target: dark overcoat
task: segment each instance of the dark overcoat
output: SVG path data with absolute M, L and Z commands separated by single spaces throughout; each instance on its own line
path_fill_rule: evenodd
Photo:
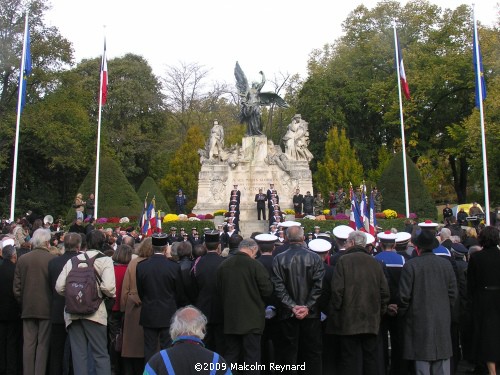
M 500 250 L 496 247 L 491 247 L 475 253 L 471 257 L 467 272 L 467 284 L 469 299 L 472 303 L 473 331 L 473 348 L 475 348 L 475 356 L 477 360 L 491 362 L 496 362 L 500 361 Z
M 447 359 L 452 356 L 451 325 L 451 311 L 457 297 L 457 283 L 453 268 L 449 261 L 429 252 L 424 252 L 419 256 L 406 261 L 401 274 L 400 285 L 400 301 L 398 314 L 403 320 L 403 358 L 410 360 L 431 361 Z
M 386 311 L 390 296 L 388 284 L 384 273 L 382 264 L 370 255 L 361 247 L 355 247 L 346 251 L 334 268 L 331 284 L 331 298 L 330 311 L 331 317 L 328 321 L 326 333 L 341 335 L 378 334 L 381 317 Z
M 143 327 L 156 328 L 164 328 L 169 327 L 171 318 L 178 308 L 187 304 L 187 300 L 183 288 L 180 266 L 175 262 L 168 259 L 162 254 L 157 253 L 137 265 L 136 277 L 138 294 L 142 302 L 142 306 L 140 318 L 140 323 Z
M 241 335 L 251 333 L 262 334 L 265 326 L 265 304 L 263 299 L 271 295 L 273 291 L 273 287 L 271 283 L 269 273 L 262 264 L 243 252 L 237 252 L 234 256 L 224 261 L 219 267 L 217 271 L 217 288 L 222 300 L 224 315 L 224 333 Z

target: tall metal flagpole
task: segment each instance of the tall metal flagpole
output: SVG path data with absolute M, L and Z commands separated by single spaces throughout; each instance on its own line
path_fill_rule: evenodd
M 98 211 L 99 193 L 99 177 L 100 155 L 101 129 L 102 107 L 103 92 L 104 76 L 104 64 L 106 63 L 105 59 L 107 58 L 106 53 L 106 40 L 104 37 L 104 47 L 101 65 L 100 72 L 99 100 L 98 122 L 97 137 L 96 165 L 95 180 L 95 191 L 94 196 L 95 200 L 94 211 L 94 218 L 98 219 L 97 218 Z
M 485 213 L 485 221 L 486 225 L 490 225 L 490 214 L 489 191 L 488 181 L 487 158 L 487 154 L 485 136 L 484 111 L 483 106 L 483 88 L 482 86 L 483 82 L 482 78 L 479 44 L 477 29 L 477 24 L 475 14 L 475 5 L 472 3 L 473 11 L 473 23 L 474 31 L 473 29 L 474 38 L 475 54 L 476 62 L 475 60 L 476 70 L 476 82 L 478 89 L 477 95 L 479 100 L 480 122 L 481 132 L 482 150 L 483 172 L 484 185 L 485 203 L 484 211 Z
M 18 153 L 18 149 L 20 130 L 20 123 L 22 107 L 22 98 L 23 92 L 22 88 L 24 77 L 24 73 L 26 61 L 26 56 L 28 25 L 28 10 L 26 14 L 23 47 L 21 63 L 21 68 L 19 86 L 19 88 L 16 128 L 14 150 L 13 170 L 12 185 L 11 195 L 10 218 L 10 222 L 14 221 L 15 217 L 15 203 L 16 195 L 17 175 Z
M 401 133 L 402 141 L 403 165 L 404 182 L 405 194 L 405 198 L 406 216 L 408 219 L 410 215 L 409 202 L 408 180 L 407 176 L 406 153 L 405 139 L 404 120 L 403 115 L 402 94 L 401 87 L 400 64 L 399 52 L 397 35 L 396 28 L 396 23 L 393 19 L 394 38 L 396 57 L 397 76 L 399 100 L 400 114 Z

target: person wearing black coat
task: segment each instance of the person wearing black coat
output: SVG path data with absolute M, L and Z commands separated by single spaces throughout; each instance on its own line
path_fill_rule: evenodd
M 20 339 L 22 336 L 22 330 L 21 311 L 20 306 L 14 296 L 13 291 L 13 283 L 15 270 L 17 259 L 16 248 L 12 245 L 8 245 L 3 248 L 3 262 L 0 266 L 0 373 L 5 374 L 17 374 L 21 364 L 21 359 L 22 347 Z
M 261 214 L 263 220 L 266 220 L 266 210 L 265 208 L 267 199 L 266 195 L 262 192 L 262 189 L 259 189 L 259 193 L 255 195 L 255 199 L 254 200 L 257 204 L 257 212 L 258 220 L 261 220 Z
M 500 321 L 500 237 L 498 228 L 487 226 L 481 232 L 478 237 L 479 243 L 483 248 L 482 250 L 473 254 L 470 259 L 467 272 L 467 286 L 469 299 L 472 303 L 473 329 L 473 348 L 475 348 L 475 360 L 486 362 L 491 375 L 495 372 L 495 363 L 500 362 Z
M 67 261 L 77 255 L 80 249 L 82 238 L 80 234 L 72 232 L 68 232 L 64 238 L 64 253 L 60 256 L 53 259 L 48 263 L 49 277 L 49 282 L 53 293 L 52 297 L 51 316 L 51 330 L 50 343 L 49 366 L 48 373 L 56 375 L 63 374 L 69 367 L 69 346 L 66 345 L 67 337 L 67 332 L 64 319 L 65 297 L 57 293 L 55 289 L 56 282 Z
M 207 319 L 206 335 L 204 340 L 207 348 L 215 352 L 223 353 L 224 342 L 223 333 L 223 328 L 222 305 L 218 296 L 216 286 L 216 273 L 219 266 L 224 260 L 220 255 L 219 233 L 216 231 L 207 231 L 205 234 L 205 245 L 207 249 L 207 253 L 195 261 L 191 272 L 192 282 L 195 298 L 194 306 L 201 310 Z
M 283 344 L 280 348 L 280 361 L 284 364 L 293 365 L 298 363 L 299 342 L 304 343 L 300 350 L 308 373 L 315 374 L 320 374 L 322 370 L 320 311 L 317 304 L 322 292 L 322 284 L 325 271 L 321 258 L 304 247 L 304 233 L 302 227 L 294 226 L 287 229 L 286 235 L 290 243 L 290 249 L 276 256 L 273 261 L 273 275 L 271 279 L 274 285 L 274 292 L 280 303 L 278 312 L 283 340 Z
M 178 308 L 187 304 L 187 299 L 184 292 L 180 267 L 177 263 L 169 259 L 165 256 L 165 252 L 168 242 L 166 234 L 153 234 L 152 241 L 154 255 L 138 264 L 137 269 L 137 286 L 138 294 L 142 302 L 142 306 L 140 318 L 140 323 L 143 327 L 144 333 L 144 349 L 145 361 L 148 361 L 157 350 L 158 341 L 159 339 L 161 349 L 167 348 L 171 341 L 169 331 L 170 322 L 173 315 Z

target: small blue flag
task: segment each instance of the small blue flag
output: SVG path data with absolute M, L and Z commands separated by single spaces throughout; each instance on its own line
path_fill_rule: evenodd
M 25 49 L 24 66 L 20 67 L 23 72 L 23 80 L 21 83 L 21 112 L 23 109 L 25 104 L 26 96 L 27 76 L 31 75 L 32 69 L 32 62 L 30 50 L 30 36 L 28 24 L 28 21 L 26 21 Z
M 486 96 L 486 89 L 482 59 L 477 31 L 477 26 L 474 22 L 473 39 L 473 62 L 475 74 L 475 104 L 477 108 L 480 104 L 479 90 L 481 86 L 482 100 L 485 100 Z M 479 58 L 479 70 L 477 65 L 478 61 L 477 55 Z M 478 71 L 480 76 L 478 79 Z

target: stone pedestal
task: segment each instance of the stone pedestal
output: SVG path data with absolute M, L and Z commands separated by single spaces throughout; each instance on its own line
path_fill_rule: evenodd
M 274 155 L 269 153 L 270 147 L 280 147 L 268 144 L 267 137 L 263 136 L 247 136 L 243 138 L 238 160 L 231 158 L 225 162 L 215 160 L 208 160 L 203 163 L 199 176 L 197 203 L 192 213 L 201 214 L 211 213 L 220 209 L 228 209 L 230 193 L 236 183 L 241 192 L 240 211 L 240 221 L 257 220 L 256 204 L 254 200 L 259 188 L 266 192 L 270 183 L 274 184 L 280 199 L 280 206 L 282 210 L 293 208 L 292 198 L 296 188 L 299 188 L 302 194 L 312 190 L 312 175 L 307 161 L 297 161 L 291 160 L 286 163 L 287 171 L 269 159 Z

